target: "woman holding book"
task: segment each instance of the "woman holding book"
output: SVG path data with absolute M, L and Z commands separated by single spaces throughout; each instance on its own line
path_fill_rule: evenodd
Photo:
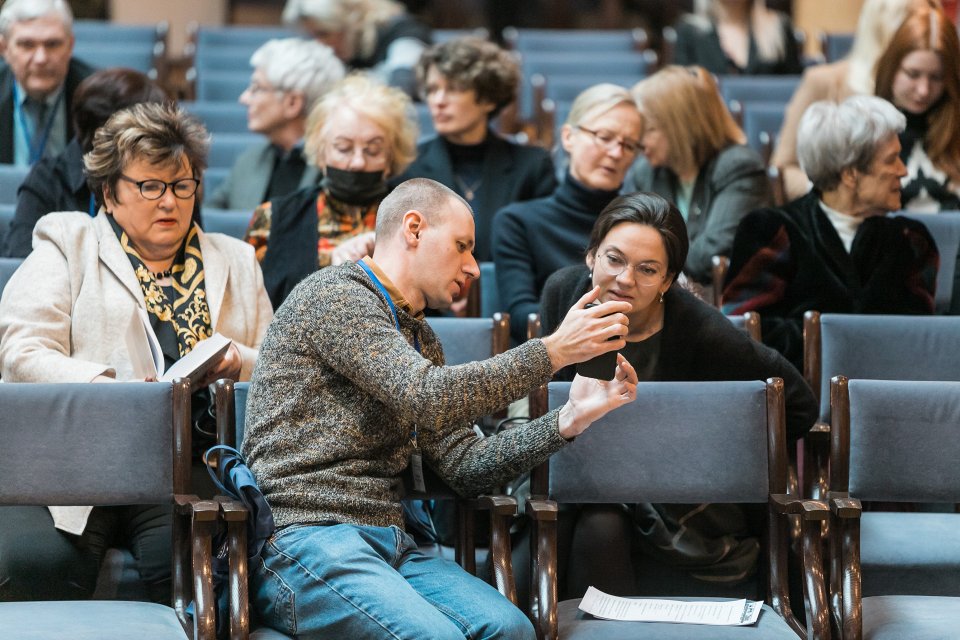
M 207 162 L 208 136 L 201 124 L 173 105 L 140 104 L 115 113 L 95 135 L 92 149 L 83 157 L 86 173 L 99 210 L 94 219 L 85 212 L 56 212 L 43 217 L 34 230 L 33 250 L 6 286 L 0 306 L 0 374 L 5 382 L 105 382 L 135 379 L 131 353 L 124 339 L 132 323 L 144 315 L 161 348 L 166 369 L 191 352 L 197 344 L 219 332 L 233 343 L 199 380 L 199 389 L 218 378 L 249 379 L 272 312 L 251 246 L 219 234 L 204 234 L 192 220 L 197 189 Z M 150 598 L 160 602 L 169 600 L 170 507 L 166 506 L 86 508 L 5 507 L 0 514 L 0 600 L 87 598 L 92 594 L 103 553 L 110 546 L 129 545 Z M 206 413 L 210 397 L 194 397 L 195 416 Z

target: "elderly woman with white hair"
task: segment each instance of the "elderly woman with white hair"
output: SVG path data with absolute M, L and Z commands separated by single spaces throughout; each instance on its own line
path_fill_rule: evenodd
M 306 159 L 303 152 L 307 117 L 313 107 L 326 92 L 345 75 L 344 66 L 330 48 L 318 42 L 296 38 L 270 40 L 256 50 L 249 61 L 253 71 L 249 85 L 240 96 L 239 102 L 247 107 L 248 130 L 265 136 L 264 141 L 248 149 L 238 156 L 226 180 L 213 192 L 205 198 L 204 205 L 218 208 L 251 211 L 263 202 L 286 195 L 300 188 L 316 186 L 320 174 Z
M 799 368 L 802 364 L 802 317 L 808 309 L 831 313 L 932 314 L 938 257 L 936 244 L 922 223 L 903 217 L 889 217 L 885 214 L 901 209 L 900 181 L 907 171 L 900 157 L 899 133 L 905 128 L 905 117 L 889 103 L 877 97 L 856 96 L 839 104 L 825 101 L 812 104 L 799 124 L 798 156 L 803 169 L 814 185 L 810 193 L 780 208 L 759 209 L 743 219 L 737 231 L 723 297 L 723 312 L 733 315 L 756 310 L 761 315 L 763 341 L 785 356 Z
M 403 4 L 394 0 L 287 0 L 282 16 L 285 23 L 296 26 L 317 40 L 331 47 L 339 58 L 352 70 L 367 70 L 386 84 L 404 89 L 410 96 L 415 96 L 416 86 L 413 70 L 422 53 L 430 43 L 430 29 L 407 13 Z

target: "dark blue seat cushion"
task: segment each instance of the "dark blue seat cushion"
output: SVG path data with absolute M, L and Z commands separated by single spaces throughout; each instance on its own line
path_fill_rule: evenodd
M 947 597 L 917 596 L 883 596 L 863 598 L 863 640 L 951 640 L 960 637 L 960 599 Z
M 0 603 L 0 629 L 4 638 L 15 638 L 19 640 L 57 640 L 64 638 L 75 640 L 186 640 L 186 635 L 173 610 L 169 607 L 152 603 L 116 601 L 54 601 L 50 602 L 22 602 Z
M 918 595 L 960 596 L 960 513 L 901 513 L 867 512 L 861 516 L 861 559 L 863 596 L 872 596 L 900 594 Z M 959 626 L 956 637 L 960 637 Z
M 558 607 L 559 636 L 565 640 L 601 639 L 606 640 L 635 640 L 640 637 L 646 640 L 733 640 L 741 639 L 797 640 L 798 636 L 769 606 L 764 605 L 757 623 L 751 626 L 731 627 L 704 625 L 613 621 L 598 619 L 584 613 L 578 609 L 579 599 L 563 601 Z M 670 598 L 677 600 L 691 601 L 700 600 L 725 600 L 721 598 Z

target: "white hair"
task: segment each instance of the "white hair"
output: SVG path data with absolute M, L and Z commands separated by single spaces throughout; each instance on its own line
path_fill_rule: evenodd
M 68 33 L 72 32 L 73 15 L 69 5 L 65 0 L 7 0 L 0 12 L 0 35 L 6 36 L 13 25 L 20 22 L 31 20 L 50 15 L 57 15 L 61 20 Z
M 345 69 L 342 63 L 336 56 L 331 48 L 316 41 L 296 38 L 270 40 L 256 50 L 250 58 L 251 66 L 261 71 L 275 88 L 285 91 L 294 91 L 302 93 L 304 97 L 304 114 L 308 113 L 320 98 L 336 83 L 344 77 Z
M 903 131 L 906 125 L 906 117 L 886 100 L 872 96 L 854 96 L 841 103 L 820 100 L 810 105 L 801 119 L 798 130 L 797 154 L 800 165 L 819 192 L 829 192 L 836 188 L 840 182 L 844 169 L 853 168 L 867 173 L 880 145 Z

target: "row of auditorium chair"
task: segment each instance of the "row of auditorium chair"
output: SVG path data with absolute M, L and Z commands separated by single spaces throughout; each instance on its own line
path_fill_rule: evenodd
M 923 366 L 936 355 L 946 367 L 960 320 L 949 318 L 895 318 L 879 316 L 822 316 L 824 362 L 838 346 L 853 359 L 842 365 L 854 380 L 836 377 L 832 386 L 830 491 L 830 502 L 792 501 L 787 494 L 782 388 L 775 382 L 643 383 L 636 402 L 610 415 L 534 473 L 531 501 L 525 506 L 535 525 L 533 610 L 540 638 L 577 637 L 591 632 L 605 635 L 603 623 L 577 619 L 575 602 L 556 602 L 556 555 L 552 547 L 557 502 L 755 502 L 769 505 L 772 524 L 755 596 L 768 602 L 757 630 L 743 630 L 764 637 L 762 630 L 785 624 L 803 638 L 802 624 L 790 619 L 783 557 L 790 543 L 785 514 L 802 516 L 802 558 L 808 586 L 808 618 L 814 631 L 809 637 L 835 637 L 854 638 L 858 611 L 868 633 L 883 616 L 899 625 L 931 610 L 930 595 L 958 596 L 958 514 L 861 512 L 858 500 L 960 503 L 960 480 L 955 463 L 960 446 L 954 432 L 960 419 L 960 386 L 957 369 Z M 0 394 L 14 419 L 3 423 L 5 448 L 0 453 L 0 501 L 10 504 L 106 504 L 177 500 L 184 533 L 191 517 L 197 538 L 191 547 L 178 546 L 177 569 L 194 580 L 174 580 L 178 595 L 173 609 L 161 613 L 128 603 L 73 603 L 0 605 L 0 622 L 28 621 L 32 626 L 102 624 L 108 614 L 125 621 L 128 634 L 137 616 L 163 617 L 169 627 L 191 596 L 200 596 L 198 636 L 205 637 L 208 587 L 202 571 L 189 572 L 189 556 L 201 568 L 208 559 L 212 519 L 221 505 L 183 500 L 183 460 L 170 481 L 171 451 L 187 451 L 189 412 L 177 406 L 190 392 L 166 385 L 0 385 Z M 506 317 L 472 320 L 431 320 L 453 363 L 486 357 L 505 348 Z M 508 498 L 460 501 L 461 510 L 487 507 L 494 523 L 495 585 L 521 607 L 511 586 L 513 571 L 507 551 L 509 519 L 518 507 Z M 224 442 L 242 442 L 246 385 L 236 385 L 238 400 L 232 399 L 233 383 L 218 385 L 218 429 Z M 562 403 L 568 387 L 552 383 L 531 402 L 533 416 Z M 244 588 L 232 589 L 231 621 L 239 638 L 249 620 Z M 900 364 L 889 381 L 881 371 L 864 371 L 862 359 L 890 349 L 899 346 L 887 361 Z M 829 517 L 830 562 L 819 556 L 821 523 Z M 468 570 L 476 569 L 467 545 L 458 558 Z M 89 442 L 114 442 L 107 454 Z M 670 585 L 659 582 L 655 595 L 669 595 Z M 691 639 L 699 630 L 681 629 L 673 631 Z M 138 483 L 126 482 L 132 468 L 137 469 Z M 142 428 L 130 429 L 131 416 L 137 416 Z M 429 497 L 450 496 L 440 486 Z M 63 468 L 75 479 L 65 487 Z M 240 524 L 234 518 L 224 524 L 238 529 Z M 247 575 L 237 566 L 236 581 Z M 181 616 L 188 629 L 195 623 Z M 473 544 L 467 535 L 459 543 Z

